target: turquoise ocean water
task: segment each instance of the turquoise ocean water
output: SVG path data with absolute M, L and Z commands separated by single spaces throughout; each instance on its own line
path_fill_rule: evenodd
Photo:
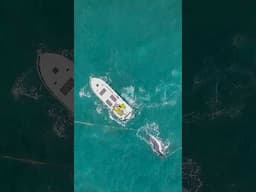
M 181 192 L 181 69 L 181 0 L 163 0 L 155 1 L 151 0 L 131 1 L 126 0 L 122 1 L 113 0 L 91 1 L 75 0 L 75 7 L 75 171 L 75 192 L 82 192 L 171 192 Z M 97 76 L 102 78 L 112 86 L 135 110 L 135 117 L 124 126 L 112 120 L 107 110 L 91 91 L 89 85 L 89 76 Z M 148 142 L 148 132 L 158 137 L 165 143 L 170 143 L 167 158 L 163 159 L 154 154 Z

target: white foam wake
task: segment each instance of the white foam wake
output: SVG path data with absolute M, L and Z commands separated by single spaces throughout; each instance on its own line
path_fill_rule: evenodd
M 177 85 L 173 83 L 160 83 L 160 84 L 156 86 L 154 90 L 150 92 L 141 87 L 136 88 L 136 87 L 131 85 L 126 87 L 122 88 L 121 92 L 121 96 L 134 108 L 140 111 L 144 108 L 151 109 L 157 108 L 174 106 L 177 104 L 178 100 L 181 95 L 181 86 Z

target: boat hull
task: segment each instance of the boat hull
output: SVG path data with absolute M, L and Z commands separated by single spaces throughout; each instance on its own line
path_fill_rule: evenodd
M 45 86 L 50 92 L 54 96 L 68 109 L 71 114 L 73 114 L 73 105 L 74 107 L 73 100 L 73 89 L 74 85 L 73 74 L 73 62 L 65 57 L 61 55 L 52 53 L 40 53 L 37 57 L 37 69 L 39 76 L 41 80 Z
M 106 82 L 99 78 L 94 77 L 90 77 L 90 86 L 95 94 L 107 107 L 116 117 L 122 121 L 126 121 L 132 118 L 132 113 L 133 111 L 131 107 L 114 91 Z

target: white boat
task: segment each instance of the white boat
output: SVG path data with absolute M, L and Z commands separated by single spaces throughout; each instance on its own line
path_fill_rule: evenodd
M 73 114 L 73 90 L 74 86 L 73 71 L 73 62 L 65 57 L 61 55 L 52 53 L 40 53 L 37 57 L 37 69 L 41 80 L 47 89 L 68 109 L 71 114 Z
M 165 157 L 166 155 L 166 150 L 168 147 L 168 145 L 166 146 L 165 147 L 161 140 L 157 139 L 155 136 L 151 135 L 149 135 L 149 139 L 151 146 L 152 150 L 157 154 L 160 156 Z
M 122 121 L 126 121 L 132 118 L 132 113 L 133 111 L 131 107 L 114 91 L 106 82 L 99 78 L 94 77 L 90 77 L 90 85 L 92 89 L 95 94 L 108 108 L 118 119 Z

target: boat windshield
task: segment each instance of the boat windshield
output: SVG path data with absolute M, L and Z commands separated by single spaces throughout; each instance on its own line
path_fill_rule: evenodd
M 112 106 L 112 102 L 111 101 L 107 99 L 106 102 L 110 107 Z
M 100 92 L 101 97 L 106 91 L 106 89 L 104 87 Z
M 110 97 L 113 102 L 115 102 L 117 100 L 112 94 Z

